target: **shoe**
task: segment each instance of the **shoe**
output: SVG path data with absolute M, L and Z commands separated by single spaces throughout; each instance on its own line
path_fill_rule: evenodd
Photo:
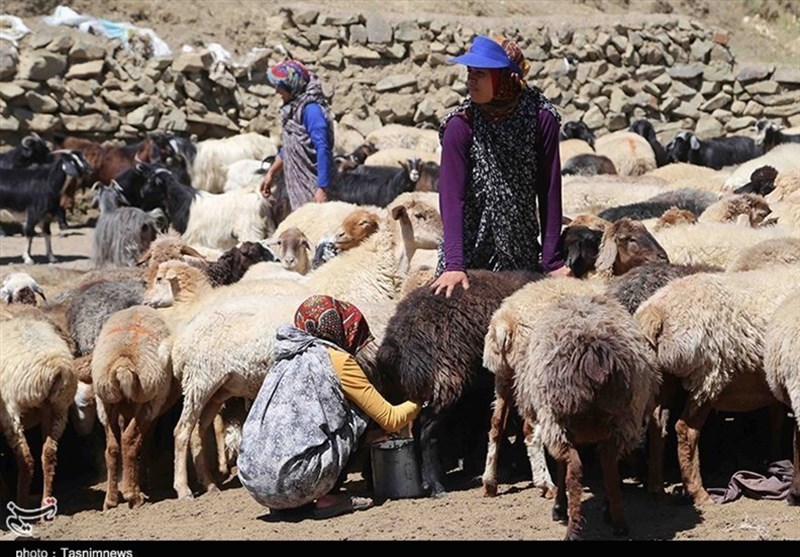
M 374 505 L 372 498 L 352 496 L 345 494 L 339 498 L 337 502 L 330 506 L 314 509 L 314 519 L 325 519 L 349 513 L 370 508 Z

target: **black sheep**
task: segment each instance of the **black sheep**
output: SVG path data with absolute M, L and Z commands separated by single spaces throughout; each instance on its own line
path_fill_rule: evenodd
M 435 295 L 429 287 L 417 288 L 401 301 L 387 327 L 384 339 L 378 351 L 376 367 L 386 374 L 385 382 L 398 390 L 398 396 L 427 404 L 415 423 L 415 439 L 422 458 L 422 483 L 432 496 L 445 495 L 443 456 L 465 456 L 465 471 L 479 470 L 484 460 L 494 396 L 494 376 L 481 365 L 484 339 L 492 315 L 505 298 L 530 281 L 541 279 L 543 274 L 518 271 L 498 272 L 472 270 L 467 272 L 470 282 L 469 290 L 457 289 L 449 299 L 442 294 Z M 444 448 L 444 441 L 456 442 L 463 437 L 462 446 Z

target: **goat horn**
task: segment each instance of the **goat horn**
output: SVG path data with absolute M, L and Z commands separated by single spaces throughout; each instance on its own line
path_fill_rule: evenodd
M 103 182 L 102 182 L 98 180 L 94 182 L 90 189 L 91 191 L 95 191 L 99 188 L 98 187 L 104 186 Z
M 35 138 L 31 136 L 27 136 L 22 139 L 21 144 L 24 147 L 29 148 L 31 143 Z
M 42 300 L 46 302 L 47 300 L 45 295 L 43 291 L 39 285 L 35 283 L 32 287 L 33 291 L 37 294 L 41 296 Z

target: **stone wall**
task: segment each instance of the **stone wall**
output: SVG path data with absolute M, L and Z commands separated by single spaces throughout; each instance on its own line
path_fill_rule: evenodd
M 337 120 L 337 147 L 343 151 L 354 147 L 370 132 L 384 124 L 433 125 L 465 96 L 465 68 L 445 62 L 466 49 L 475 34 L 499 33 L 517 39 L 532 67 L 527 78 L 556 103 L 565 120 L 582 118 L 598 135 L 623 128 L 636 118 L 650 118 L 663 138 L 670 138 L 679 129 L 692 129 L 704 137 L 744 131 L 762 116 L 790 126 L 800 125 L 800 68 L 737 65 L 728 47 L 731 37 L 723 30 L 707 29 L 696 22 L 672 16 L 652 16 L 645 21 L 588 22 L 583 26 L 552 25 L 542 19 L 512 22 L 517 26 L 482 27 L 479 19 L 453 26 L 451 21 L 426 19 L 390 21 L 378 14 L 332 17 L 316 11 L 294 12 L 280 9 L 267 18 L 270 28 L 268 48 L 254 50 L 241 60 L 223 60 L 208 49 L 179 52 L 169 58 L 148 58 L 146 45 L 124 45 L 63 27 L 46 28 L 23 38 L 17 48 L 0 40 L 0 144 L 16 144 L 21 136 L 33 130 L 50 138 L 55 133 L 129 141 L 157 129 L 193 134 L 202 139 L 252 131 L 278 137 L 280 100 L 265 80 L 264 69 L 289 54 L 319 73 Z

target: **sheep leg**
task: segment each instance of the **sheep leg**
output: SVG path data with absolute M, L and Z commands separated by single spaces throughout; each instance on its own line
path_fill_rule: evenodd
M 695 507 L 712 502 L 711 498 L 704 488 L 700 471 L 700 462 L 698 446 L 701 429 L 712 409 L 710 404 L 698 405 L 695 401 L 690 399 L 687 403 L 681 416 L 676 425 L 676 430 L 678 446 L 678 458 L 684 487 L 688 495 L 692 497 Z
M 428 490 L 432 497 L 441 497 L 447 494 L 443 484 L 444 473 L 442 469 L 442 465 L 439 450 L 439 439 L 441 421 L 435 416 L 421 414 L 419 418 L 420 424 L 420 442 L 422 457 L 422 483 L 423 489 Z
M 648 447 L 648 469 L 647 492 L 657 499 L 664 499 L 666 495 L 664 488 L 664 454 L 671 409 L 675 406 L 677 397 L 681 388 L 679 380 L 675 377 L 670 375 L 665 375 L 657 396 L 657 405 L 654 409 L 649 422 L 647 435 Z
M 796 423 L 795 425 L 793 439 L 793 470 L 794 468 L 793 478 L 787 499 L 790 505 L 800 505 L 800 417 L 795 416 Z
M 54 480 L 57 463 L 57 456 L 58 442 L 64 431 L 68 418 L 68 407 L 58 410 L 48 405 L 44 405 L 42 417 L 42 431 L 44 438 L 42 452 L 43 487 L 42 500 L 42 505 L 44 508 L 46 498 L 52 497 Z
M 554 521 L 566 523 L 568 519 L 567 508 L 566 476 L 567 474 L 567 460 L 558 459 L 556 463 L 556 492 L 551 516 Z
M 119 416 L 118 408 L 115 406 L 104 404 L 106 416 L 105 432 L 106 440 L 105 461 L 106 459 L 107 478 L 106 494 L 103 505 L 104 511 L 118 506 L 119 500 L 118 477 L 118 466 L 120 449 L 119 444 L 120 435 Z
M 12 416 L 9 420 L 3 419 L 3 427 L 4 433 L 8 442 L 15 454 L 17 465 L 17 492 L 16 490 L 17 503 L 19 506 L 28 507 L 30 496 L 30 489 L 33 477 L 35 463 L 26 439 L 20 416 Z
M 227 479 L 229 473 L 227 457 L 225 449 L 225 421 L 219 413 L 214 416 L 213 421 L 214 433 L 216 442 L 217 462 L 218 471 L 221 481 Z
M 194 464 L 198 481 L 206 492 L 214 492 L 219 490 L 214 479 L 207 459 L 203 441 L 205 433 L 218 414 L 224 401 L 219 401 L 213 398 L 203 407 L 196 433 L 200 442 L 198 447 L 193 447 Z M 224 452 L 224 442 L 223 444 L 223 454 Z
M 617 451 L 615 446 L 611 441 L 606 441 L 599 444 L 598 452 L 602 469 L 604 489 L 605 491 L 608 514 L 609 512 L 613 530 L 613 534 L 619 536 L 624 536 L 628 534 L 629 529 L 624 517 L 621 484 L 619 470 L 619 460 Z
M 568 450 L 566 472 L 566 486 L 567 502 L 568 524 L 565 539 L 572 541 L 582 539 L 582 527 L 581 502 L 583 487 L 582 483 L 583 477 L 583 467 L 578 450 L 572 447 Z
M 534 486 L 539 487 L 542 491 L 542 496 L 548 499 L 554 498 L 556 493 L 556 487 L 553 483 L 547 464 L 546 453 L 543 442 L 541 438 L 541 426 L 533 419 L 526 418 L 523 425 L 523 431 L 527 454 L 531 468 L 532 474 L 532 482 Z
M 173 486 L 179 499 L 192 499 L 193 495 L 188 485 L 188 451 L 190 439 L 193 430 L 199 419 L 199 415 L 202 408 L 202 403 L 195 402 L 195 397 L 186 396 L 179 420 L 174 430 L 174 475 Z
M 498 487 L 497 472 L 497 463 L 500 441 L 505 431 L 509 412 L 508 400 L 498 391 L 496 395 L 489 434 L 489 440 L 487 450 L 486 462 L 482 479 L 484 496 L 496 496 Z
M 122 434 L 122 454 L 123 458 L 122 471 L 122 497 L 128 502 L 130 509 L 144 505 L 145 497 L 141 491 L 140 482 L 140 470 L 144 435 L 153 422 L 146 417 L 151 414 L 144 406 L 140 406 L 130 421 Z
M 780 402 L 775 402 L 769 406 L 768 413 L 769 411 L 770 441 L 770 453 L 772 461 L 780 460 L 781 456 L 781 441 L 783 425 L 786 415 L 786 408 L 784 404 Z

